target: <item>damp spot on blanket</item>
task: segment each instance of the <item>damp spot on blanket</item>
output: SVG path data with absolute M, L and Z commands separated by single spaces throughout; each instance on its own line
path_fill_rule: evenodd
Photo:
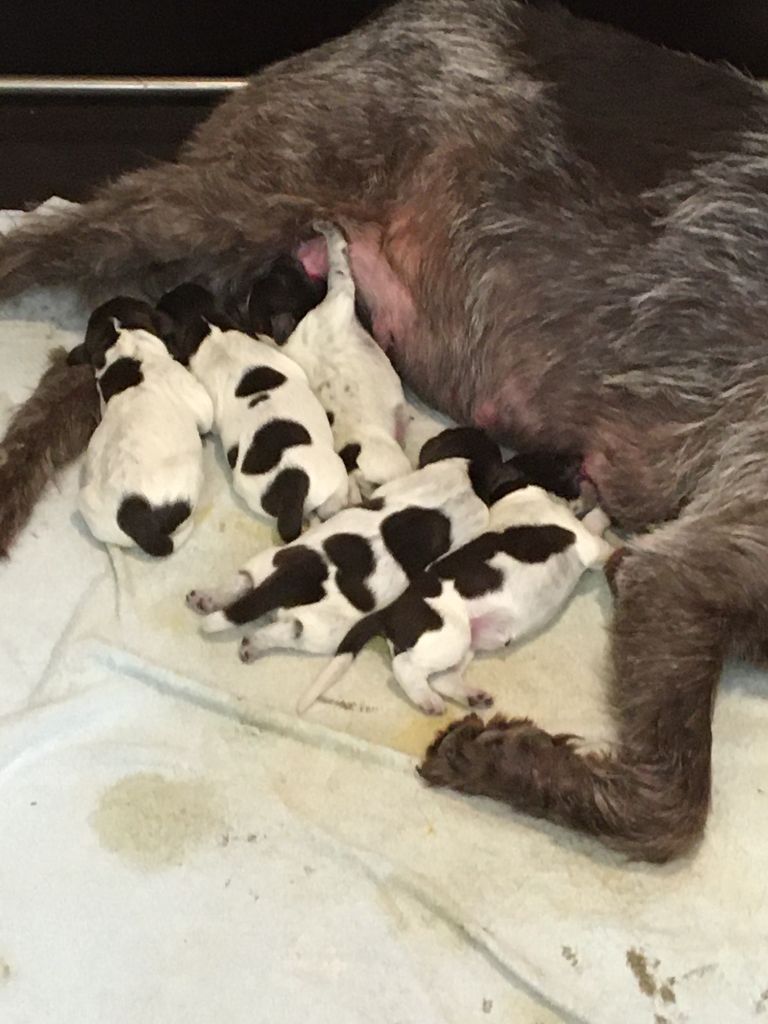
M 6 959 L 0 958 L 0 987 L 4 986 L 10 979 L 12 972 L 11 968 Z
M 766 1013 L 766 1006 L 768 1003 L 768 987 L 761 994 L 755 1005 L 755 1015 L 762 1015 Z
M 644 994 L 650 997 L 655 995 L 657 990 L 656 981 L 649 967 L 648 961 L 644 953 L 633 948 L 627 951 L 626 956 L 626 962 L 636 979 L 640 990 Z M 653 961 L 653 967 L 658 967 L 658 961 Z
M 135 866 L 148 870 L 156 870 L 180 864 L 189 852 L 221 831 L 222 819 L 215 802 L 213 787 L 203 779 L 173 780 L 156 773 L 139 773 L 122 779 L 105 791 L 89 821 L 104 848 L 120 856 Z
M 391 739 L 385 738 L 387 744 L 395 749 L 412 756 L 423 756 L 438 732 L 443 730 L 451 721 L 467 713 L 461 709 L 454 712 L 452 708 L 442 716 L 438 717 L 423 714 L 414 709 L 411 713 L 407 724 L 392 735 Z
M 579 967 L 579 960 L 577 955 L 573 948 L 564 944 L 561 948 L 561 954 L 565 960 L 575 968 Z

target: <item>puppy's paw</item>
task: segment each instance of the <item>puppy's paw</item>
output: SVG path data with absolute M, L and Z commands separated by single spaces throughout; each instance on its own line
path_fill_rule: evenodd
M 249 637 L 243 637 L 239 645 L 238 652 L 238 656 L 241 662 L 245 664 L 251 664 L 257 660 L 259 652 L 256 646 Z
M 468 688 L 466 691 L 466 703 L 471 708 L 489 708 L 493 706 L 494 700 L 493 696 L 484 690 L 475 688 Z
M 443 699 L 436 693 L 430 691 L 429 695 L 425 694 L 417 701 L 418 706 L 425 714 L 433 716 L 439 716 L 445 713 L 446 709 L 446 705 Z
M 211 595 L 204 591 L 200 590 L 192 590 L 186 596 L 185 600 L 187 607 L 201 615 L 207 615 L 217 610 L 219 606 Z

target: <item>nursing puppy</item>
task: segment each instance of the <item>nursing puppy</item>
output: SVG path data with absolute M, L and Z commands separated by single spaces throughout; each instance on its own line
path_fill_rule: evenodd
M 306 314 L 322 301 L 326 293 L 325 282 L 308 276 L 298 260 L 289 255 L 285 254 L 276 258 L 267 270 L 258 275 L 252 283 L 248 299 L 248 328 L 252 334 L 269 336 L 282 345 L 289 337 Z
M 428 714 L 443 714 L 445 697 L 470 706 L 491 706 L 492 697 L 468 685 L 463 676 L 476 651 L 492 651 L 520 641 L 549 623 L 564 605 L 585 569 L 601 568 L 614 549 L 600 537 L 609 521 L 598 507 L 579 521 L 567 503 L 518 473 L 517 479 L 508 471 L 506 480 L 495 493 L 487 532 L 441 558 L 412 580 L 407 590 L 391 604 L 359 621 L 343 639 L 333 660 L 301 698 L 297 710 L 302 713 L 343 676 L 366 643 L 376 635 L 385 636 L 393 655 L 392 668 L 394 677 L 411 701 Z
M 310 528 L 300 540 L 284 548 L 263 550 L 243 566 L 233 583 L 220 592 L 192 590 L 186 603 L 204 616 L 203 631 L 217 632 L 265 618 L 265 622 L 241 641 L 240 658 L 247 663 L 269 649 L 288 648 L 318 654 L 333 653 L 346 633 L 361 617 L 392 602 L 429 563 L 484 532 L 488 523 L 487 499 L 500 461 L 497 447 L 478 431 L 467 431 L 463 457 L 445 458 L 380 487 L 367 505 L 345 509 L 329 522 Z
M 137 545 L 152 556 L 168 556 L 187 539 L 193 528 L 191 515 L 199 496 L 203 478 L 201 435 L 212 429 L 213 409 L 206 390 L 172 357 L 160 336 L 168 327 L 164 317 L 145 303 L 134 298 L 117 297 L 97 308 L 90 317 L 84 343 L 69 353 L 70 364 L 90 362 L 94 370 L 104 414 L 87 448 L 83 486 L 79 495 L 79 508 L 92 534 L 103 542 L 123 546 Z
M 304 370 L 264 341 L 239 332 L 218 312 L 212 295 L 199 285 L 185 283 L 163 296 L 157 308 L 172 319 L 174 328 L 170 344 L 176 358 L 189 367 L 213 400 L 215 426 L 233 474 L 233 487 L 253 511 L 275 518 L 280 539 L 287 542 L 297 539 L 307 518 L 313 514 L 324 520 L 346 505 L 349 488 L 346 466 L 333 449 L 333 437 L 325 412 L 309 388 Z
M 355 309 L 355 286 L 350 271 L 346 241 L 337 227 L 319 222 L 315 227 L 325 236 L 328 252 L 328 291 L 322 302 L 307 313 L 282 347 L 282 351 L 293 359 L 305 370 L 311 386 L 330 418 L 336 446 L 361 497 L 367 496 L 379 485 L 411 472 L 411 465 L 396 438 L 403 425 L 405 401 L 400 380 L 387 357 L 359 321 Z M 258 291 L 251 293 L 250 310 L 253 324 L 263 323 L 266 318 L 260 307 Z

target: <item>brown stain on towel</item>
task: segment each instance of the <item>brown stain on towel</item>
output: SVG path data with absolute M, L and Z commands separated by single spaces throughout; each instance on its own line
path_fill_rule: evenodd
M 200 779 L 171 780 L 158 773 L 138 773 L 121 779 L 104 792 L 90 819 L 90 823 L 104 848 L 120 856 L 133 866 L 146 870 L 157 870 L 180 864 L 190 851 L 221 831 L 222 817 L 216 805 L 212 784 Z

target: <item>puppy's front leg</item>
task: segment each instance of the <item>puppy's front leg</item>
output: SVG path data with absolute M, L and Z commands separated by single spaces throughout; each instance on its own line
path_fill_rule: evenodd
M 186 596 L 186 604 L 192 610 L 201 615 L 207 615 L 224 608 L 245 594 L 253 585 L 253 579 L 248 572 L 240 571 L 234 579 L 227 585 L 214 589 L 193 589 Z

